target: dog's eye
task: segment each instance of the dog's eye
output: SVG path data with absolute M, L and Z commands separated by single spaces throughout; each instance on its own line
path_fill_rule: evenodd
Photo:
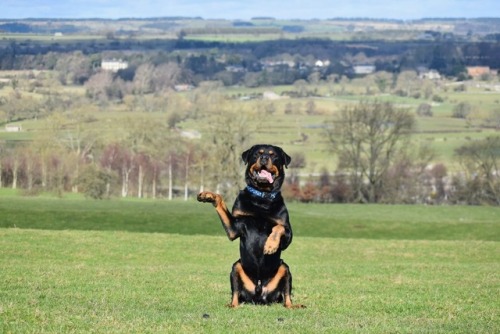
M 262 155 L 264 152 L 265 151 L 261 149 L 261 151 L 260 149 L 258 153 Z
M 274 151 L 269 151 L 269 155 L 272 156 L 274 156 L 275 152 L 274 154 Z

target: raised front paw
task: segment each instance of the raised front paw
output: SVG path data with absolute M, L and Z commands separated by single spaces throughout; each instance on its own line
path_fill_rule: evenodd
M 215 206 L 217 203 L 217 199 L 218 195 L 220 198 L 220 195 L 215 194 L 211 192 L 202 192 L 197 195 L 197 200 L 200 202 L 213 203 Z
M 272 233 L 267 239 L 265 244 L 264 247 L 264 254 L 273 254 L 278 250 L 280 243 L 280 238 L 275 234 L 277 233 Z

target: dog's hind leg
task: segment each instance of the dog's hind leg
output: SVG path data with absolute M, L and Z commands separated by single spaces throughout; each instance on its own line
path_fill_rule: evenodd
M 292 283 L 292 276 L 288 265 L 283 261 L 276 274 L 265 286 L 263 290 L 263 294 L 272 295 L 276 296 L 276 302 L 282 299 L 285 307 L 288 308 L 301 308 L 306 307 L 300 304 L 293 304 L 291 299 Z
M 241 300 L 246 301 L 252 299 L 247 296 L 255 294 L 256 286 L 244 271 L 239 259 L 237 262 L 233 264 L 232 270 L 230 276 L 231 288 L 232 294 L 232 298 L 231 302 L 229 306 L 235 308 L 233 307 L 238 307 Z

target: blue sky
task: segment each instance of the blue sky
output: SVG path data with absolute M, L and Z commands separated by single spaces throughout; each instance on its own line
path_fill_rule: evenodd
M 240 1 L 236 0 L 0 0 L 0 18 L 8 19 L 31 18 L 108 18 L 143 17 L 184 16 L 190 17 L 199 16 L 204 18 L 247 19 L 258 16 L 269 16 L 282 19 L 291 18 L 303 19 L 343 17 L 347 18 L 358 17 L 401 19 L 416 19 L 426 17 L 500 17 L 500 0 L 414 0 L 410 1 L 400 0 L 251 0 Z

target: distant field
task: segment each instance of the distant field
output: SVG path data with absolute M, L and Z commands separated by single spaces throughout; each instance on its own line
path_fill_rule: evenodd
M 317 92 L 322 97 L 286 98 L 276 100 L 246 99 L 240 100 L 241 97 L 272 91 L 278 95 L 296 89 L 294 86 L 282 86 L 253 88 L 239 87 L 226 87 L 219 92 L 231 98 L 230 104 L 232 109 L 252 115 L 247 121 L 249 129 L 256 129 L 249 141 L 269 142 L 282 146 L 288 153 L 300 153 L 305 155 L 307 164 L 301 174 L 319 173 L 325 166 L 330 172 L 336 169 L 336 157 L 331 154 L 331 144 L 327 139 L 324 127 L 326 121 L 330 119 L 345 106 L 367 99 L 374 100 L 387 101 L 414 111 L 422 103 L 432 103 L 433 117 L 417 117 L 417 126 L 414 135 L 414 143 L 428 145 L 435 150 L 436 155 L 433 162 L 446 164 L 450 170 L 457 169 L 457 162 L 454 156 L 454 150 L 472 140 L 498 135 L 497 130 L 481 128 L 475 123 L 473 128 L 466 120 L 451 117 L 453 109 L 460 102 L 469 102 L 475 111 L 485 115 L 500 108 L 499 94 L 486 87 L 469 84 L 464 92 L 454 90 L 454 85 L 435 93 L 443 98 L 443 102 L 435 103 L 429 100 L 383 94 L 365 96 L 366 87 L 362 79 L 357 79 L 345 84 L 345 90 L 350 93 L 339 94 L 340 84 L 327 84 L 309 85 L 306 89 Z M 91 124 L 103 139 L 116 138 L 116 134 L 123 130 L 121 128 L 137 119 L 149 118 L 164 123 L 168 115 L 162 112 L 126 112 L 127 108 L 126 104 L 110 104 L 103 107 L 94 106 L 85 112 L 97 121 Z M 42 119 L 18 122 L 24 130 L 19 133 L 7 133 L 0 126 L 0 140 L 29 140 L 34 138 L 41 129 Z M 207 137 L 211 129 L 207 127 L 208 123 L 205 117 L 189 119 L 177 125 L 182 129 L 198 131 Z M 72 96 L 84 96 L 85 88 L 81 86 L 61 86 L 56 90 Z M 0 96 L 8 97 L 13 91 L 9 84 L 0 89 Z M 315 111 L 312 115 L 306 114 L 306 104 L 314 101 Z M 23 92 L 23 94 L 41 100 L 44 96 L 39 92 Z M 275 111 L 271 114 L 266 112 L 264 108 L 269 104 L 273 105 Z M 0 72 L 0 77 L 11 77 L 14 73 L 9 71 L 4 73 Z M 288 114 L 284 111 L 290 103 L 293 107 L 293 112 Z
M 0 333 L 90 333 L 324 333 L 364 332 L 369 333 L 495 333 L 500 331 L 498 296 L 500 284 L 500 240 L 499 209 L 491 207 L 447 207 L 360 205 L 289 205 L 295 236 L 292 245 L 282 254 L 294 274 L 294 301 L 306 305 L 307 309 L 287 310 L 280 305 L 266 306 L 244 305 L 235 311 L 226 307 L 230 298 L 229 273 L 231 265 L 238 257 L 238 244 L 227 240 L 212 206 L 193 202 L 136 200 L 91 201 L 75 197 L 60 199 L 49 197 L 25 198 L 2 189 L 0 202 Z

